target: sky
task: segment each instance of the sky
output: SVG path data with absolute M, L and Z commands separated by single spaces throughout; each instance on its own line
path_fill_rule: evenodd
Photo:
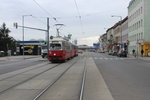
M 46 29 L 47 25 L 46 18 L 49 17 L 50 19 L 50 36 L 56 36 L 56 28 L 55 24 L 63 24 L 65 25 L 60 28 L 60 35 L 63 36 L 67 36 L 68 34 L 72 34 L 72 40 L 70 41 L 76 40 L 78 41 L 78 45 L 82 45 L 85 44 L 91 46 L 98 41 L 99 36 L 105 33 L 107 29 L 114 25 L 114 24 L 120 20 L 119 17 L 111 17 L 112 15 L 116 15 L 124 17 L 128 16 L 128 12 L 127 8 L 130 1 L 131 0 L 0 0 L 0 24 L 1 26 L 3 22 L 5 22 L 7 26 L 11 31 L 10 36 L 14 37 L 17 40 L 22 40 L 22 28 L 18 28 L 16 29 L 13 25 L 14 21 L 18 23 L 18 25 L 22 25 L 22 16 L 25 15 L 33 15 L 31 16 L 25 16 L 24 19 L 24 25 L 29 27 L 33 27 L 37 28 Z M 35 30 L 25 29 L 25 40 L 30 40 L 37 39 L 35 40 L 44 39 L 45 41 L 46 36 L 45 32 Z M 54 18 L 58 19 L 56 20 L 52 19 Z

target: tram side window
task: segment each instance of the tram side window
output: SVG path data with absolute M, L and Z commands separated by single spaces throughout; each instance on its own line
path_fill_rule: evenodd
M 69 50 L 69 46 L 67 42 L 66 45 L 66 50 Z
M 76 46 L 72 45 L 72 49 L 75 49 L 75 47 Z
M 61 44 L 50 44 L 50 50 L 61 50 Z
M 63 50 L 66 50 L 66 43 L 64 42 L 62 42 L 63 46 Z
M 65 42 L 62 42 L 62 49 L 65 50 L 66 50 L 66 46 Z
M 69 45 L 66 41 L 65 43 L 65 46 L 66 50 L 69 50 Z

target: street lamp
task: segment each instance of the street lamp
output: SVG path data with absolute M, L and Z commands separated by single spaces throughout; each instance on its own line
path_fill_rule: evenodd
M 121 39 L 121 49 L 122 47 L 122 24 L 121 24 L 120 25 L 121 29 L 120 27 Z M 110 17 L 119 17 L 120 19 L 120 24 L 121 22 L 122 20 L 122 16 L 113 15 Z
M 24 55 L 24 17 L 29 16 L 33 16 L 31 15 L 22 15 L 22 24 L 23 28 L 22 26 L 22 31 L 23 37 L 22 35 L 23 45 L 23 57 Z

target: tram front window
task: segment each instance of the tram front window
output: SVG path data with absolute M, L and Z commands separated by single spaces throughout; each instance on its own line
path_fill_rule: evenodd
M 61 50 L 61 44 L 50 44 L 50 50 Z

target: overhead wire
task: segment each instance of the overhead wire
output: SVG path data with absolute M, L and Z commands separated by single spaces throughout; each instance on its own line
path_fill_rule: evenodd
M 78 15 L 81 27 L 81 32 L 84 33 L 83 30 L 83 26 L 82 19 L 79 9 L 78 5 L 76 1 L 77 0 L 74 0 L 74 1 Z
M 78 5 L 77 4 L 76 0 L 74 0 L 77 11 L 80 19 L 81 19 L 81 17 Z
M 39 19 L 39 17 L 33 16 L 32 17 L 36 19 L 40 22 L 45 25 L 45 22 Z
M 57 24 L 58 21 L 56 17 L 55 17 L 50 13 L 43 7 L 35 0 L 32 1 L 42 10 L 49 15 L 50 15 L 50 16 Z M 41 22 L 40 19 L 39 21 Z M 41 18 L 43 18 L 42 16 Z M 35 17 L 35 16 L 34 15 L 34 17 Z M 37 18 L 37 17 L 36 16 L 36 18 Z M 51 26 L 51 28 L 52 28 L 52 27 Z
M 38 8 L 40 8 L 46 13 L 49 15 L 51 16 L 49 17 L 52 17 L 57 23 L 57 21 L 56 17 L 53 17 L 52 14 L 51 14 L 44 8 L 35 0 L 32 1 L 36 2 L 34 3 L 40 7 Z

